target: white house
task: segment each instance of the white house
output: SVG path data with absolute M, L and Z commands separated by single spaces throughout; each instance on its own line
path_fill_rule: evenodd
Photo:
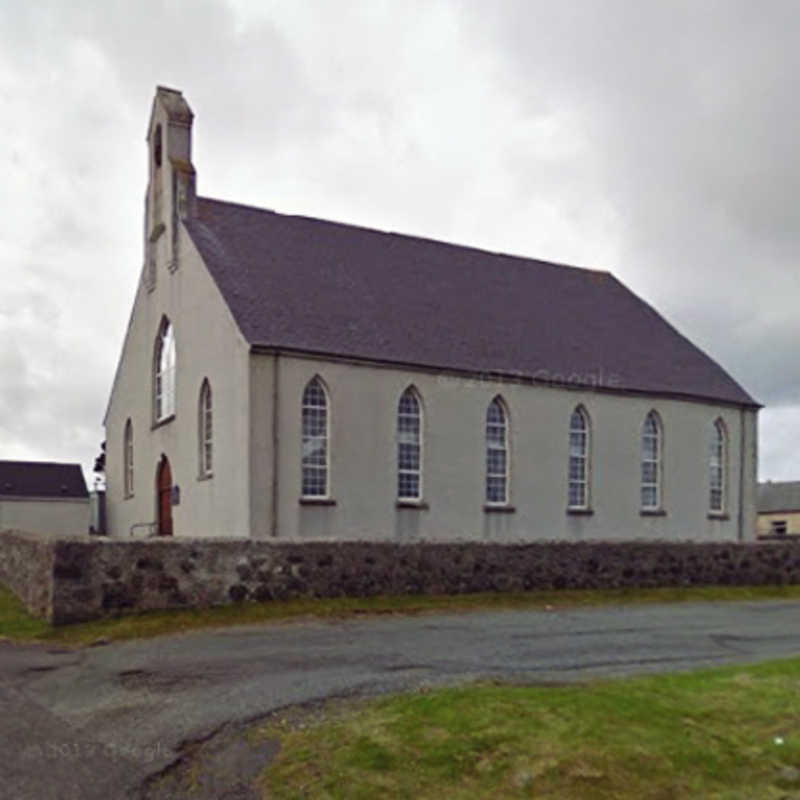
M 89 496 L 80 464 L 15 461 L 0 461 L 0 529 L 10 529 L 30 531 L 56 536 L 86 535 L 89 528 Z
M 111 536 L 154 531 L 165 535 L 424 540 L 626 539 L 752 539 L 756 525 L 757 403 L 720 367 L 607 272 L 575 268 L 311 218 L 293 216 L 197 196 L 191 153 L 192 112 L 179 91 L 158 87 L 148 128 L 149 182 L 146 198 L 144 265 L 107 411 L 107 505 Z

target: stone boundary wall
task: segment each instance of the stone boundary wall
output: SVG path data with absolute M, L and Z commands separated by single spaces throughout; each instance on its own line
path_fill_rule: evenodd
M 128 611 L 228 604 L 248 600 L 263 601 L 301 597 L 371 596 L 381 594 L 427 594 L 525 590 L 716 585 L 760 585 L 800 583 L 800 543 L 543 542 L 504 544 L 471 542 L 449 543 L 421 543 L 180 539 L 110 540 L 92 538 L 30 541 L 27 536 L 0 533 L 0 575 L 33 611 L 60 625 Z
M 34 615 L 48 619 L 52 618 L 54 579 L 54 550 L 52 537 L 18 531 L 2 530 L 0 534 L 0 581 L 11 589 Z

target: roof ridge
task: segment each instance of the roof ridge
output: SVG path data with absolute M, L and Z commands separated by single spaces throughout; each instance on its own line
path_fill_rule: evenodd
M 461 251 L 468 251 L 529 263 L 534 263 L 539 266 L 560 268 L 581 271 L 596 275 L 614 276 L 609 269 L 601 269 L 553 261 L 500 251 L 490 250 L 484 247 L 459 243 L 417 234 L 386 230 L 348 222 L 300 214 L 287 213 L 243 203 L 215 198 L 198 196 L 197 201 L 235 207 L 288 219 L 294 219 L 335 226 L 382 236 L 396 237 L 408 241 L 414 241 L 452 248 Z

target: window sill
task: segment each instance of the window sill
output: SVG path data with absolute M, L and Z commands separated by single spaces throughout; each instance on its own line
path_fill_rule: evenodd
M 299 497 L 299 505 L 320 506 L 334 506 L 337 504 L 335 499 L 328 497 L 316 497 L 311 496 L 307 497 Z
M 592 516 L 594 512 L 592 508 L 572 508 L 568 507 L 566 510 L 567 515 L 572 516 Z
M 645 517 L 667 517 L 667 512 L 662 509 L 657 509 L 640 509 L 640 516 Z
M 484 513 L 515 513 L 516 510 L 515 506 L 507 504 L 494 504 L 486 503 L 483 507 Z
M 151 430 L 154 430 L 171 422 L 174 420 L 176 415 L 173 413 L 168 416 L 154 422 L 151 427 Z
M 422 500 L 404 499 L 400 499 L 396 501 L 395 507 L 398 509 L 408 509 L 429 510 L 429 504 Z
M 210 473 L 199 474 L 197 478 L 198 481 L 205 481 L 209 480 L 213 478 L 213 472 L 208 472 Z
M 708 519 L 713 520 L 718 520 L 723 521 L 731 519 L 728 513 L 722 512 L 717 512 L 709 511 L 707 515 Z
M 134 495 L 133 493 L 128 493 L 130 494 L 126 494 L 123 496 L 123 500 L 126 500 L 133 499 Z

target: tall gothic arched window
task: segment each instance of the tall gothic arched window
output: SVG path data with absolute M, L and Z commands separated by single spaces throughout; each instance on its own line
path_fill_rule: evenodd
M 329 463 L 328 442 L 329 424 L 327 392 L 321 380 L 316 376 L 306 385 L 302 398 L 302 497 L 326 497 L 328 493 L 328 473 Z
M 640 496 L 641 510 L 649 511 L 661 509 L 662 499 L 662 428 L 660 418 L 656 412 L 650 411 L 647 415 L 644 422 L 641 435 L 641 477 Z
M 578 406 L 572 413 L 570 418 L 569 441 L 568 494 L 568 508 L 574 510 L 584 510 L 589 508 L 590 486 L 590 440 L 591 436 L 589 415 L 582 406 Z
M 421 404 L 417 392 L 412 386 L 403 391 L 398 404 L 397 421 L 397 495 L 399 500 L 420 500 L 422 496 L 422 424 Z
M 199 398 L 198 429 L 199 464 L 199 475 L 203 478 L 211 477 L 213 468 L 213 426 L 212 403 L 212 391 L 208 379 L 204 379 L 201 388 Z
M 154 416 L 156 422 L 164 421 L 175 414 L 176 371 L 176 352 L 174 328 L 167 318 L 163 319 L 156 342 L 154 357 Z
M 123 484 L 124 498 L 132 497 L 134 493 L 134 454 L 133 427 L 130 417 L 126 422 L 124 430 L 123 445 Z
M 488 407 L 486 417 L 486 503 L 492 505 L 505 505 L 508 501 L 508 429 L 507 414 L 502 399 L 498 396 L 493 399 Z
M 709 502 L 709 509 L 712 513 L 721 514 L 725 512 L 726 498 L 727 464 L 727 433 L 723 420 L 718 418 L 713 425 L 709 456 L 709 485 L 710 489 Z

